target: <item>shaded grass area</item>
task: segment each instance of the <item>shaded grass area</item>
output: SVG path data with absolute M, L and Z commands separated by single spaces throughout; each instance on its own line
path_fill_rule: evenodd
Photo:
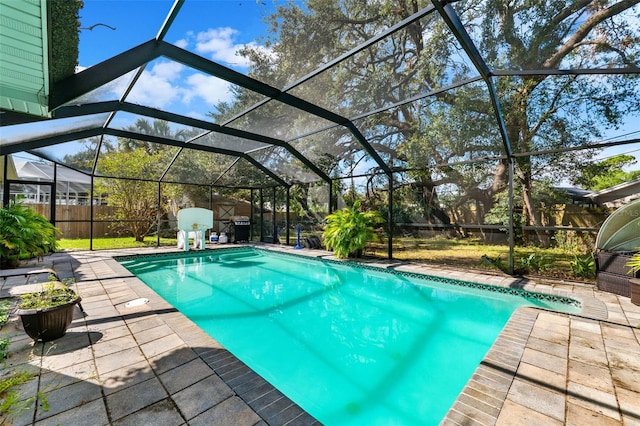
M 459 268 L 470 268 L 484 270 L 499 270 L 498 265 L 502 265 L 505 269 L 508 267 L 509 249 L 508 245 L 484 244 L 474 239 L 459 239 L 438 237 L 428 239 L 406 238 L 394 238 L 393 253 L 394 259 L 430 264 L 443 265 Z M 530 246 L 514 247 L 514 268 L 516 272 L 549 277 L 595 282 L 593 278 L 577 277 L 572 271 L 570 262 L 574 260 L 576 254 L 582 256 L 588 256 L 588 253 L 582 253 L 556 248 L 542 248 Z M 386 258 L 387 254 L 387 241 L 369 244 L 366 253 L 368 255 Z M 531 270 L 532 259 L 543 265 L 542 270 Z

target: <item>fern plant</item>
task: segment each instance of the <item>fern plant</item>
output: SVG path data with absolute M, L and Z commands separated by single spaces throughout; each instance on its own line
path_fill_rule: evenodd
M 481 262 L 486 265 L 494 267 L 505 272 L 507 271 L 508 267 L 502 260 L 499 256 L 494 258 L 487 255 L 488 254 L 483 254 L 481 257 Z
M 364 248 L 367 241 L 375 241 L 377 237 L 374 226 L 382 222 L 382 216 L 377 212 L 364 212 L 360 211 L 360 202 L 356 201 L 351 208 L 345 208 L 337 211 L 327 216 L 325 228 L 323 234 L 324 243 L 328 250 L 334 250 L 334 255 L 338 258 L 346 258 L 350 256 L 358 256 Z

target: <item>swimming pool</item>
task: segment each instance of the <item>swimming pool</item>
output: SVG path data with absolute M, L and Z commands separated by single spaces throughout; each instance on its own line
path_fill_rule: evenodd
M 234 248 L 186 254 L 119 259 L 123 265 L 259 374 L 324 424 L 437 424 L 444 416 L 514 311 L 521 306 L 535 306 L 568 312 L 580 311 L 575 302 L 556 296 L 539 295 L 512 289 L 503 289 L 403 272 L 392 272 L 372 267 L 362 267 L 349 262 L 323 261 L 306 257 L 248 248 Z

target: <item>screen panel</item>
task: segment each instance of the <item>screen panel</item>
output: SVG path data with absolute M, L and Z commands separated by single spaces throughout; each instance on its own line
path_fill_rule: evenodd
M 188 183 L 193 184 L 209 185 L 221 176 L 233 163 L 237 157 L 198 150 L 185 148 L 181 150 L 177 157 L 162 178 L 163 181 Z

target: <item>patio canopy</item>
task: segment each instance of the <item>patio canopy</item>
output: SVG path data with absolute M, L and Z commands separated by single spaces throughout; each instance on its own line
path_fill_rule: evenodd
M 615 211 L 605 220 L 600 229 L 596 239 L 596 248 L 611 252 L 633 252 L 640 249 L 640 200 L 636 200 L 619 208 Z

